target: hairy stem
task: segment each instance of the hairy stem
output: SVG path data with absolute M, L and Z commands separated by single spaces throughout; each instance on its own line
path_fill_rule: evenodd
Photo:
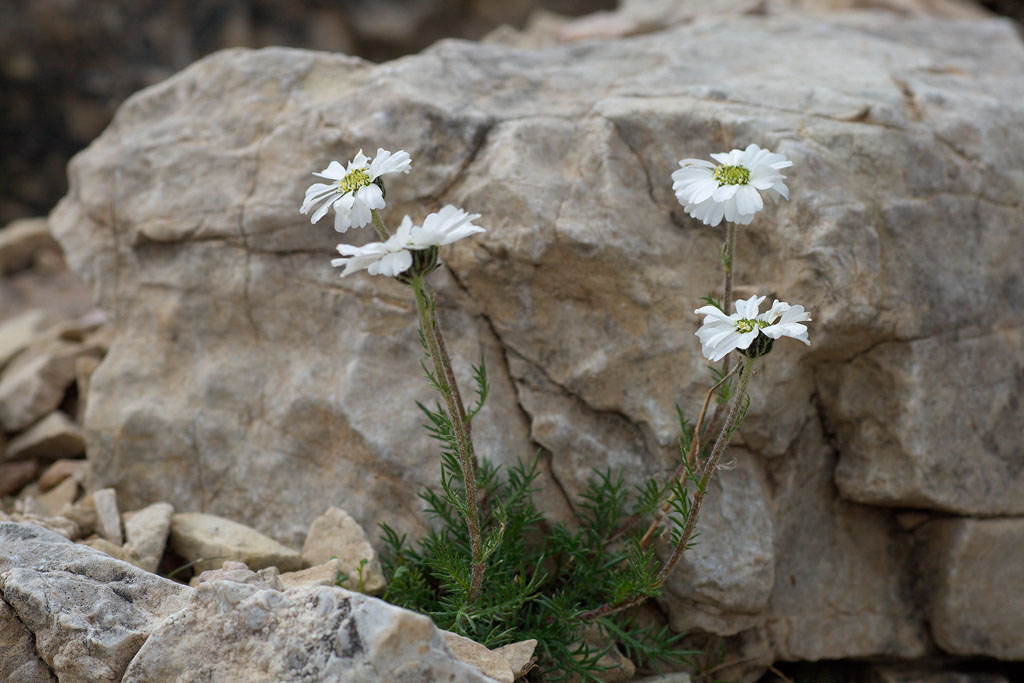
M 683 533 L 675 548 L 672 556 L 659 572 L 652 587 L 655 588 L 662 585 L 677 565 L 691 538 L 699 515 L 701 504 L 707 490 L 707 485 L 716 469 L 717 464 L 729 441 L 739 419 L 751 373 L 753 360 L 749 358 L 740 369 L 741 376 L 738 390 L 725 423 L 720 432 L 696 488 Z M 606 603 L 596 608 L 583 612 L 578 616 L 583 620 L 591 620 L 599 617 L 611 615 L 639 605 L 646 601 L 648 596 L 639 595 L 615 604 Z
M 430 357 L 434 365 L 437 382 L 444 397 L 455 434 L 465 490 L 466 519 L 470 540 L 472 557 L 471 583 L 468 599 L 471 604 L 479 597 L 484 570 L 484 565 L 475 473 L 470 437 L 465 423 L 461 400 L 457 401 L 457 390 L 451 368 L 451 364 L 443 345 L 435 310 L 429 299 L 422 277 L 412 278 L 411 286 L 414 292 L 420 319 L 421 330 L 427 342 Z
M 733 297 L 733 269 L 737 227 L 733 222 L 727 222 L 727 234 L 723 250 L 722 262 L 724 270 L 724 279 L 722 304 L 722 308 L 727 314 Z M 723 374 L 729 373 L 730 368 L 731 354 L 727 354 L 723 360 L 722 369 Z
M 687 547 L 698 519 L 702 502 L 706 494 L 708 484 L 717 467 L 718 462 L 730 439 L 741 413 L 741 406 L 744 402 L 752 368 L 753 360 L 748 358 L 740 371 L 739 386 L 728 415 L 709 457 L 700 480 L 695 489 L 693 499 L 683 533 L 670 558 L 658 573 L 656 585 L 661 586 L 674 569 Z
M 687 475 L 687 468 L 692 469 L 696 466 L 696 461 L 701 445 L 700 437 L 704 420 L 711 397 L 737 370 L 735 368 L 707 391 L 699 417 L 694 429 L 689 453 L 683 457 L 673 473 L 671 479 L 680 481 L 685 486 Z M 674 490 L 662 505 L 655 518 L 640 541 L 641 548 L 646 548 L 653 538 L 654 533 L 663 523 L 671 507 L 671 503 L 675 497 Z
M 384 224 L 382 219 L 376 209 L 372 209 L 371 214 L 374 227 L 378 235 L 382 241 L 386 241 L 391 235 Z

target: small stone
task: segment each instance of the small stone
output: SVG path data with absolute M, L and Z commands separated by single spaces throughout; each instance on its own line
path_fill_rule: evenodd
M 62 516 L 74 522 L 79 527 L 81 535 L 86 536 L 92 534 L 96 531 L 98 519 L 95 505 L 93 501 L 92 494 L 86 494 L 67 509 L 63 511 Z
M 214 581 L 231 581 L 238 583 L 254 585 L 265 589 L 272 588 L 258 573 L 251 570 L 242 562 L 228 560 L 223 563 L 222 568 L 204 571 L 196 576 L 190 581 L 190 585 L 194 587 Z
M 11 221 L 0 233 L 0 273 L 5 274 L 31 267 L 38 253 L 45 250 L 60 252 L 60 247 L 50 232 L 46 217 L 38 217 Z
M 33 460 L 15 462 L 0 463 L 0 497 L 17 494 L 25 485 L 32 481 L 38 468 L 37 463 Z
M 81 469 L 87 465 L 87 461 L 82 459 L 60 459 L 51 464 L 42 474 L 39 479 L 39 485 L 41 490 L 45 492 L 56 486 L 69 477 L 74 477 Z M 81 481 L 77 477 L 76 481 Z
M 32 340 L 45 328 L 47 317 L 44 311 L 37 309 L 33 309 L 0 323 L 0 369 L 4 366 L 18 353 L 27 347 Z
M 33 458 L 49 460 L 72 458 L 85 453 L 85 442 L 84 433 L 79 426 L 61 411 L 55 411 L 44 418 L 10 441 L 7 448 L 5 458 L 10 459 L 24 459 Z
M 95 354 L 95 350 L 90 346 L 47 336 L 38 342 L 34 342 L 0 372 L 0 428 L 9 433 L 20 432 L 56 409 L 62 401 L 67 389 L 75 379 L 75 359 L 83 355 Z
M 491 650 L 475 641 L 452 632 L 441 630 L 449 647 L 458 659 L 477 668 L 484 674 L 502 683 L 514 683 L 515 676 L 507 660 L 502 654 Z
M 369 542 L 363 529 L 353 518 L 344 511 L 336 507 L 332 507 L 311 523 L 302 551 L 303 560 L 312 565 L 320 565 L 335 557 L 341 562 L 342 570 L 349 579 L 343 584 L 345 588 L 369 594 L 379 593 L 385 586 L 383 572 L 375 550 Z M 362 560 L 366 561 L 360 570 Z
M 335 558 L 325 563 L 297 571 L 284 573 L 279 577 L 281 583 L 287 588 L 311 586 L 333 586 L 338 585 L 337 581 L 342 570 L 341 562 Z
M 258 570 L 256 573 L 263 581 L 267 586 L 274 590 L 281 591 L 286 590 L 280 579 L 280 572 L 277 567 L 271 566 Z
M 71 506 L 78 496 L 79 490 L 78 482 L 72 478 L 67 478 L 58 485 L 45 493 L 39 495 L 36 499 L 48 511 L 51 516 L 55 516 L 63 513 L 65 509 Z
M 138 559 L 137 566 L 151 572 L 156 572 L 164 553 L 171 525 L 171 520 L 174 510 L 171 504 L 164 502 L 157 502 L 141 510 L 124 514 L 125 545 Z
M 123 545 L 123 538 L 120 515 L 118 509 L 116 499 L 116 492 L 111 487 L 95 491 L 92 495 L 97 515 L 97 531 L 100 536 L 118 545 Z
M 537 639 L 530 639 L 506 645 L 495 649 L 494 651 L 501 654 L 508 662 L 513 675 L 517 678 L 525 676 L 531 668 L 534 661 L 534 654 L 537 644 Z
M 100 364 L 100 359 L 94 356 L 86 356 L 78 357 L 75 362 L 75 381 L 77 389 L 78 399 L 78 407 L 76 416 L 80 421 L 84 420 L 90 383 L 93 374 Z
M 81 542 L 83 544 L 98 550 L 113 558 L 139 566 L 137 556 L 124 546 L 117 545 L 104 538 L 98 536 L 94 536 Z
M 299 553 L 249 527 L 215 515 L 196 513 L 179 513 L 172 516 L 170 544 L 174 552 L 190 562 L 195 562 L 195 572 L 219 568 L 225 559 L 243 562 L 250 568 L 260 569 L 270 566 L 275 566 L 286 571 L 298 570 L 302 565 L 302 558 Z

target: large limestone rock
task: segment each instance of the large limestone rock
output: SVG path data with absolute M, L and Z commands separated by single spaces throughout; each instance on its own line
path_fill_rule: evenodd
M 83 545 L 75 544 L 39 526 L 0 522 L 0 605 L 7 604 L 20 622 L 33 634 L 37 652 L 58 680 L 81 681 L 119 681 L 129 661 L 159 622 L 184 606 L 188 588 L 149 573 Z M 0 613 L 0 621 L 8 619 Z
M 287 682 L 313 680 L 351 683 L 440 681 L 445 680 L 486 683 L 492 680 L 473 667 L 454 658 L 439 631 L 428 618 L 337 587 L 296 588 L 281 592 L 229 581 L 216 581 L 199 585 L 187 607 L 164 621 L 145 643 L 126 670 L 123 683 L 144 683 L 168 680 L 187 681 L 237 680 L 243 671 L 246 682 Z
M 938 520 L 925 525 L 918 531 L 925 549 L 926 575 L 930 580 L 929 624 L 936 641 L 945 652 L 960 655 L 983 655 L 999 659 L 1024 660 L 1024 518 L 979 520 L 961 519 Z
M 169 543 L 174 552 L 190 562 L 195 562 L 196 573 L 221 567 L 225 560 L 240 562 L 255 570 L 273 566 L 285 572 L 299 569 L 303 563 L 300 553 L 244 525 L 218 516 L 198 513 L 178 513 L 171 516 L 170 537 Z
M 733 456 L 745 472 L 726 472 L 702 532 L 731 539 L 727 553 L 709 541 L 693 550 L 726 554 L 695 560 L 668 598 L 673 617 L 699 603 L 705 628 L 770 641 L 781 658 L 918 657 L 929 648 L 923 617 L 908 601 L 909 539 L 888 513 L 861 503 L 991 514 L 1016 514 L 1024 468 L 993 410 L 1012 409 L 1024 386 L 1021 301 L 1024 174 L 1015 151 L 1024 147 L 1024 48 L 1012 27 L 1001 21 L 964 22 L 874 14 L 815 17 L 770 15 L 704 20 L 646 37 L 536 51 L 448 42 L 401 61 L 375 66 L 348 57 L 279 49 L 222 52 L 128 101 L 108 130 L 70 166 L 71 190 L 50 221 L 70 260 L 117 322 L 118 336 L 92 378 L 85 425 L 97 485 L 115 487 L 128 510 L 157 500 L 241 520 L 295 547 L 315 515 L 337 501 L 367 530 L 383 521 L 406 533 L 424 529 L 414 490 L 437 479 L 436 447 L 422 431 L 413 401 L 435 400 L 423 383 L 410 293 L 393 281 L 362 275 L 340 280 L 326 262 L 339 238 L 327 225 L 312 226 L 296 212 L 312 170 L 377 146 L 411 152 L 415 171 L 388 184 L 389 222 L 451 202 L 480 213 L 489 233 L 449 248 L 434 281 L 458 375 L 468 384 L 469 364 L 484 356 L 494 385 L 488 406 L 473 424 L 478 452 L 505 464 L 542 446 L 553 477 L 571 499 L 595 467 L 625 468 L 632 481 L 671 469 L 679 402 L 692 413 L 710 380 L 695 339 L 697 299 L 718 287 L 721 232 L 686 218 L 670 189 L 676 160 L 757 142 L 793 158 L 791 200 L 765 210 L 738 242 L 738 296 L 760 292 L 803 304 L 814 314 L 811 349 L 783 342 L 759 368 L 750 409 Z M 954 495 L 965 453 L 981 462 Z M 734 505 L 750 492 L 752 508 L 733 529 Z M 719 574 L 741 566 L 739 584 Z
M 24 683 L 51 683 L 57 680 L 36 651 L 32 634 L 26 629 L 10 606 L 0 597 L 0 651 L 3 655 L 0 659 L 0 680 L 17 681 Z

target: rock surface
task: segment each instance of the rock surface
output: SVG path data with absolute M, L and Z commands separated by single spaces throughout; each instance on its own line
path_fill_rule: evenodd
M 56 460 L 64 458 L 73 458 L 85 453 L 85 437 L 81 428 L 65 414 L 60 411 L 55 411 L 41 419 L 8 443 L 5 457 L 13 459 L 38 458 L 48 460 Z
M 21 683 L 56 683 L 56 679 L 45 663 L 38 655 L 35 648 L 35 642 L 31 632 L 26 629 L 10 606 L 0 597 L 0 651 L 3 655 L 0 659 L 0 680 Z
M 102 537 L 118 546 L 122 545 L 124 541 L 121 516 L 118 507 L 116 491 L 110 488 L 103 488 L 93 492 L 92 497 L 97 515 L 97 533 Z
M 929 623 L 936 642 L 946 652 L 959 655 L 980 655 L 1015 661 L 1024 661 L 1024 519 L 949 519 L 932 521 L 918 531 L 925 544 L 926 570 L 931 583 L 929 594 Z
M 699 602 L 702 627 L 771 644 L 776 658 L 921 657 L 931 646 L 924 616 L 912 600 L 911 536 L 882 505 L 975 514 L 1020 514 L 1020 453 L 1017 404 L 1024 389 L 1023 311 L 1024 263 L 1024 174 L 1015 151 L 1024 148 L 1024 46 L 1008 23 L 865 14 L 716 17 L 641 37 L 536 51 L 446 42 L 418 56 L 379 66 L 340 56 L 279 49 L 220 53 L 130 100 L 101 138 L 71 164 L 71 191 L 50 220 L 72 263 L 116 320 L 118 336 L 93 376 L 84 427 L 98 485 L 115 487 L 127 508 L 159 501 L 242 520 L 295 547 L 315 515 L 338 500 L 365 529 L 384 521 L 403 533 L 425 528 L 414 490 L 437 479 L 436 448 L 420 428 L 413 402 L 434 400 L 420 379 L 414 315 L 408 292 L 396 282 L 362 275 L 340 280 L 326 262 L 338 238 L 329 226 L 312 226 L 296 212 L 311 171 L 376 146 L 410 151 L 415 171 L 389 183 L 387 219 L 418 218 L 448 201 L 480 214 L 488 233 L 450 248 L 434 281 L 458 375 L 468 385 L 469 364 L 484 356 L 494 384 L 488 405 L 473 424 L 478 453 L 506 464 L 543 446 L 555 480 L 572 499 L 594 468 L 624 467 L 632 482 L 671 469 L 679 403 L 691 412 L 709 382 L 694 336 L 697 300 L 718 285 L 721 233 L 684 216 L 668 179 L 678 160 L 757 142 L 792 158 L 790 201 L 765 209 L 738 243 L 737 296 L 761 293 L 804 304 L 814 317 L 811 348 L 781 342 L 759 369 L 749 413 L 733 456 L 744 470 L 723 475 L 719 520 L 709 512 L 707 529 L 751 548 L 750 554 L 694 559 L 694 578 L 667 601 L 674 620 Z M 729 486 L 752 494 L 756 513 L 729 530 Z M 732 561 L 744 569 L 738 586 L 714 578 Z
M 492 681 L 471 666 L 455 659 L 430 619 L 337 587 L 292 588 L 283 593 L 226 580 L 199 585 L 186 609 L 166 619 L 141 648 L 125 673 L 124 683 L 172 680 L 186 681 L 235 680 L 243 670 L 247 681 L 287 682 L 308 680 L 343 681 L 354 683 L 441 681 L 446 680 L 482 683 Z
M 379 559 L 363 529 L 347 512 L 332 506 L 311 524 L 302 549 L 302 560 L 311 565 L 321 565 L 336 557 L 339 561 L 339 568 L 347 578 L 344 586 L 349 589 L 373 595 L 384 589 L 385 581 Z
M 59 680 L 80 681 L 120 681 L 125 668 L 154 627 L 165 617 L 183 607 L 188 588 L 148 573 L 83 545 L 73 543 L 40 527 L 26 524 L 0 523 L 0 589 L 3 601 L 34 636 L 36 650 Z
M 138 558 L 139 566 L 147 571 L 155 572 L 164 553 L 171 525 L 174 508 L 169 503 L 159 502 L 125 516 L 124 528 L 126 540 L 125 547 Z
M 283 572 L 298 570 L 302 565 L 302 557 L 298 552 L 281 544 L 249 527 L 218 516 L 198 513 L 179 513 L 173 515 L 171 521 L 170 544 L 174 552 L 190 562 L 195 562 L 194 570 L 198 573 L 210 569 L 220 568 L 226 559 L 243 563 L 251 569 L 262 569 L 273 565 Z

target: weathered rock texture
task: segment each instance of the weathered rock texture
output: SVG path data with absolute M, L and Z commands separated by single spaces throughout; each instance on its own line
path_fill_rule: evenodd
M 493 680 L 452 656 L 441 633 L 428 618 L 337 587 L 296 588 L 281 592 L 229 581 L 216 581 L 198 586 L 187 608 L 165 620 L 139 651 L 125 673 L 124 682 L 239 680 L 272 682 L 316 680 L 352 683 L 440 681 L 446 680 L 485 683 Z
M 0 522 L 0 605 L 8 605 L 18 621 L 34 635 L 36 652 L 60 681 L 120 681 L 125 668 L 154 627 L 163 619 L 183 607 L 188 588 L 151 574 L 86 546 L 73 543 L 39 526 Z M 0 620 L 9 624 L 10 615 L 0 614 Z M 27 663 L 25 673 L 37 670 Z
M 697 300 L 719 285 L 721 231 L 686 218 L 668 179 L 678 159 L 758 143 L 791 157 L 791 200 L 767 209 L 739 236 L 736 295 L 760 293 L 803 304 L 814 314 L 811 349 L 784 340 L 761 366 L 733 459 L 706 511 L 703 541 L 667 597 L 672 617 L 773 649 L 781 658 L 918 657 L 931 645 L 914 597 L 911 537 L 881 505 L 976 514 L 1018 515 L 1024 477 L 1016 405 L 1024 388 L 1023 310 L 1024 176 L 1018 153 L 1024 146 L 1024 46 L 1009 23 L 851 15 L 719 17 L 643 37 L 534 52 L 448 41 L 414 57 L 376 67 L 352 58 L 282 49 L 223 52 L 130 99 L 101 138 L 70 165 L 71 191 L 50 220 L 72 263 L 117 321 L 119 334 L 92 379 L 85 426 L 97 484 L 116 487 L 125 509 L 159 500 L 244 521 L 296 548 L 313 516 L 337 501 L 366 529 L 385 521 L 404 533 L 424 528 L 413 490 L 437 479 L 436 447 L 424 434 L 412 401 L 435 399 L 421 381 L 413 304 L 401 284 L 364 275 L 339 280 L 327 263 L 338 235 L 296 213 L 312 171 L 377 146 L 411 152 L 414 171 L 389 183 L 387 218 L 418 217 L 448 201 L 480 214 L 489 233 L 448 248 L 435 284 L 460 379 L 483 354 L 494 384 L 489 404 L 473 425 L 480 455 L 507 463 L 542 446 L 550 472 L 571 496 L 595 468 L 625 468 L 632 480 L 670 468 L 677 428 L 675 402 L 693 412 L 709 380 L 695 337 Z

